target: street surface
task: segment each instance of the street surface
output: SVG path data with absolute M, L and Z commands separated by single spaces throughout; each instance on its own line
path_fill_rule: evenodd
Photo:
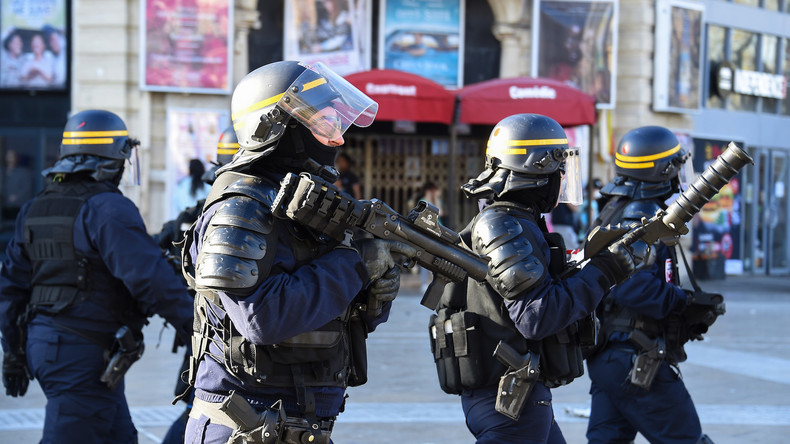
M 687 344 L 689 359 L 681 367 L 684 379 L 695 402 L 706 433 L 718 444 L 787 442 L 790 431 L 790 337 L 787 333 L 790 320 L 790 277 L 729 277 L 725 280 L 701 283 L 707 291 L 723 293 L 726 299 L 727 313 L 712 328 L 705 341 Z M 346 412 L 340 415 L 332 440 L 339 444 L 434 444 L 447 443 L 470 444 L 475 441 L 466 429 L 458 397 L 444 394 L 439 387 L 427 339 L 428 310 L 419 305 L 417 275 L 404 276 L 402 291 L 395 304 L 389 321 L 372 334 L 368 342 L 369 381 L 365 386 L 350 389 Z M 126 393 L 142 444 L 159 443 L 173 419 L 183 411 L 183 405 L 170 406 L 181 356 L 169 353 L 174 331 L 171 327 L 162 331 L 163 320 L 155 317 L 146 329 L 146 351 L 142 359 L 132 367 L 126 378 Z M 24 398 L 11 398 L 0 394 L 0 443 L 35 443 L 39 441 L 43 423 L 45 399 L 37 383 L 33 382 Z M 586 418 L 581 417 L 589 407 L 589 380 L 586 375 L 567 386 L 554 390 L 554 412 L 566 439 L 572 444 L 585 442 Z M 640 435 L 636 443 L 647 442 Z

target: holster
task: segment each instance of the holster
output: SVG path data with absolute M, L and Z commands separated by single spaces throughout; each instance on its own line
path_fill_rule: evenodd
M 144 351 L 144 344 L 142 339 L 138 340 L 127 326 L 123 326 L 115 333 L 115 340 L 111 349 L 106 352 L 109 360 L 108 364 L 100 378 L 101 382 L 105 383 L 110 390 L 114 390 L 117 385 L 134 362 L 140 359 Z
M 666 355 L 665 341 L 660 337 L 653 339 L 649 339 L 642 331 L 635 330 L 629 334 L 628 339 L 640 348 L 640 350 L 635 359 L 632 367 L 629 373 L 629 382 L 633 385 L 649 391 L 656 376 L 660 366 Z
M 540 375 L 539 370 L 540 358 L 536 353 L 527 353 L 524 357 L 517 354 L 515 350 L 504 342 L 500 342 L 493 355 L 510 368 L 500 379 L 495 406 L 495 410 L 513 420 L 518 421 L 524 405 Z

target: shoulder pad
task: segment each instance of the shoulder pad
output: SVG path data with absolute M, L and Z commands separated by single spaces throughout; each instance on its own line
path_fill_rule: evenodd
M 545 267 L 535 251 L 539 246 L 533 246 L 530 237 L 516 217 L 502 210 L 496 209 L 492 209 L 482 212 L 472 229 L 473 250 L 478 253 L 486 255 L 490 258 L 487 280 L 500 295 L 507 299 L 512 299 L 538 282 L 545 272 Z
M 639 221 L 644 217 L 649 219 L 656 215 L 657 212 L 662 209 L 658 202 L 654 200 L 634 200 L 626 205 L 623 210 L 621 222 L 632 221 Z
M 218 209 L 212 217 L 203 236 L 203 243 L 196 262 L 195 273 L 195 283 L 198 288 L 229 289 L 240 291 L 252 289 L 269 274 L 273 258 L 276 253 L 276 234 L 273 217 L 267 208 L 259 202 L 245 196 L 234 196 L 220 203 Z
M 241 195 L 246 196 L 255 200 L 270 208 L 273 201 L 278 191 L 278 187 L 270 182 L 261 178 L 240 173 L 229 171 L 218 176 L 207 197 L 204 208 L 207 208 L 214 203 L 230 196 L 237 195 Z

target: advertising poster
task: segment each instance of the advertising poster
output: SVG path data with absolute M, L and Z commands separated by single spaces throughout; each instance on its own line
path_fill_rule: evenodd
M 694 229 L 692 250 L 696 259 L 711 260 L 722 256 L 727 261 L 736 260 L 740 262 L 741 258 L 741 216 L 742 212 L 741 173 L 727 183 L 701 210 L 691 222 Z M 694 147 L 693 164 L 695 173 L 699 174 L 723 152 L 730 141 L 710 139 L 693 138 Z M 743 148 L 743 144 L 738 143 L 739 147 Z
M 142 0 L 141 5 L 144 22 L 141 28 L 140 74 L 141 90 L 205 93 L 230 93 L 231 64 L 229 48 L 232 48 L 232 2 L 228 0 L 183 0 L 168 2 L 157 0 Z
M 701 96 L 701 73 L 702 59 L 701 48 L 703 24 L 703 5 L 673 0 L 665 0 L 657 2 L 656 34 L 669 37 L 660 39 L 656 37 L 654 73 L 654 110 L 685 112 L 699 109 Z
M 379 49 L 379 67 L 404 71 L 425 77 L 449 88 L 458 88 L 462 86 L 464 4 L 463 0 L 384 0 L 381 5 Z
M 0 88 L 11 89 L 62 90 L 66 88 L 67 73 L 66 0 L 3 0 L 0 4 L 0 36 L 2 40 L 2 48 L 0 48 Z
M 230 123 L 230 116 L 227 110 L 172 108 L 167 110 L 167 177 L 166 181 L 167 195 L 171 197 L 166 214 L 169 220 L 175 218 L 180 211 L 196 203 L 186 206 L 180 202 L 192 201 L 179 193 L 185 186 L 178 186 L 189 179 L 190 162 L 195 159 L 199 160 L 205 170 L 211 169 L 216 159 L 217 143 L 222 132 Z
M 310 64 L 322 62 L 341 75 L 345 75 L 370 69 L 371 0 L 294 0 L 285 2 L 284 56 L 285 60 L 297 60 Z
M 612 108 L 615 98 L 615 92 L 617 41 L 616 25 L 617 21 L 617 3 L 613 0 L 570 1 L 566 0 L 535 0 L 534 5 L 532 77 L 549 78 L 569 83 L 582 91 L 595 97 L 598 108 Z

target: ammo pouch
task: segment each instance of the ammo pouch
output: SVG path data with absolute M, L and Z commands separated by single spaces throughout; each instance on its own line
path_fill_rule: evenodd
M 535 348 L 540 356 L 540 369 L 541 379 L 547 387 L 552 388 L 568 384 L 574 379 L 583 375 L 584 371 L 583 359 L 579 336 L 580 328 L 585 324 L 581 321 L 577 321 L 559 332 L 538 342 Z
M 479 319 L 478 314 L 467 311 L 460 311 L 449 308 L 442 308 L 430 317 L 429 330 L 432 351 L 437 370 L 440 386 L 447 394 L 460 394 L 464 388 L 474 388 L 483 386 L 487 383 L 482 360 L 483 356 L 483 331 L 478 327 Z
M 367 370 L 367 355 L 366 340 L 368 336 L 367 326 L 357 313 L 351 315 L 349 322 L 349 332 L 350 358 L 351 362 L 349 376 L 348 385 L 352 387 L 360 386 L 366 383 L 368 379 Z

